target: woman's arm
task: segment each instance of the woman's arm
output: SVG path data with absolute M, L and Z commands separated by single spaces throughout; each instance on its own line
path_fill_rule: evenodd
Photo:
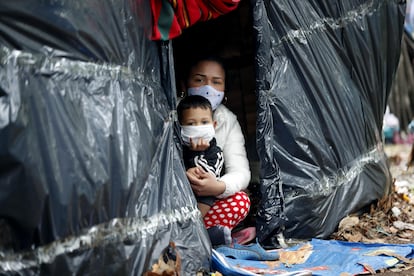
M 217 146 L 216 139 L 212 139 L 210 142 L 210 146 L 201 154 L 197 155 L 197 158 L 194 158 L 194 164 L 197 165 L 192 167 L 187 170 L 187 176 L 189 180 L 192 187 L 194 193 L 199 196 L 216 196 L 222 194 L 225 190 L 225 183 L 218 180 L 219 179 L 216 178 L 220 176 L 223 169 L 223 153 L 221 149 Z
M 222 110 L 215 110 L 220 114 L 217 114 L 218 126 L 216 130 L 216 138 L 219 146 L 222 148 L 224 157 L 225 169 L 225 173 L 219 180 L 225 183 L 225 189 L 223 193 L 217 196 L 219 198 L 224 198 L 244 189 L 246 189 L 250 181 L 251 175 L 245 147 L 245 140 L 239 123 L 236 116 L 229 110 L 223 106 Z

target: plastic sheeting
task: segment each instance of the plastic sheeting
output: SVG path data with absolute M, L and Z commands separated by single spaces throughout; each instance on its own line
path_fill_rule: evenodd
M 414 244 L 355 243 L 330 240 L 311 239 L 311 241 L 298 244 L 288 249 L 279 249 L 273 252 L 278 252 L 281 257 L 279 261 L 259 261 L 236 259 L 227 257 L 213 250 L 213 267 L 225 275 L 250 276 L 255 276 L 259 275 L 268 276 L 274 275 L 285 276 L 306 276 L 311 275 L 315 276 L 354 275 L 360 275 L 367 274 L 372 271 L 378 271 L 385 268 L 408 265 L 411 259 L 414 255 Z
M 170 43 L 149 41 L 149 4 L 144 1 L 68 1 L 64 0 L 38 1 L 19 0 L 0 2 L 0 210 L 0 270 L 2 274 L 124 274 L 140 275 L 151 267 L 171 241 L 175 243 L 182 262 L 181 272 L 189 274 L 208 268 L 211 248 L 184 171 L 174 137 L 175 122 L 175 86 Z M 390 177 L 382 147 L 380 129 L 389 89 L 398 59 L 404 6 L 391 1 L 264 1 L 252 1 L 257 50 L 258 149 L 261 160 L 261 180 L 262 199 L 257 218 L 260 240 L 279 231 L 287 218 L 286 235 L 300 237 L 323 237 L 332 232 L 341 218 L 380 197 L 390 188 Z
M 102 275 L 141 275 L 153 265 L 170 242 L 174 243 L 181 258 L 181 271 L 189 273 L 209 269 L 210 244 L 184 171 L 174 139 L 175 103 L 175 88 L 170 43 L 152 42 L 147 38 L 149 3 L 141 1 L 54 1 L 1 1 L 0 6 L 0 230 L 0 274 L 27 275 L 87 274 Z
M 320 237 L 325 238 L 333 232 L 342 218 L 380 198 L 390 190 L 391 179 L 382 144 L 381 130 L 382 120 L 393 77 L 398 63 L 405 7 L 402 1 L 371 1 L 353 0 L 349 1 L 252 1 L 256 47 L 256 71 L 258 111 L 257 120 L 257 141 L 261 165 L 261 184 L 262 200 L 257 221 L 259 239 L 263 240 L 285 226 L 285 236 L 300 238 Z

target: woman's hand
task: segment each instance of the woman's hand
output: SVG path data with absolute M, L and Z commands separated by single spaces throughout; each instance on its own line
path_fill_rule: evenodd
M 221 181 L 217 180 L 215 176 L 209 173 L 204 171 L 201 167 L 195 167 L 187 170 L 186 174 L 192 187 L 193 192 L 198 196 L 216 196 L 222 194 L 225 190 L 225 183 Z

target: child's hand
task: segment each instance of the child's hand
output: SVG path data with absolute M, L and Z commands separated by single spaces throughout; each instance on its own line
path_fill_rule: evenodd
M 199 179 L 202 179 L 201 174 L 198 172 L 200 171 L 197 167 L 194 167 L 187 169 L 187 175 L 189 175 L 190 173 L 191 177 Z
M 194 151 L 204 151 L 209 148 L 210 144 L 209 141 L 207 141 L 201 138 L 196 142 L 191 138 L 190 139 L 190 149 Z
M 205 171 L 200 167 L 195 167 L 187 170 L 186 174 L 189 180 L 193 191 L 196 195 L 201 196 L 216 196 L 222 194 L 225 190 L 225 183 L 218 180 L 215 176 L 210 173 Z

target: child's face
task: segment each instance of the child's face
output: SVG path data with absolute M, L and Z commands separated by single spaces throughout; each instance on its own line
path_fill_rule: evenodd
M 182 120 L 181 125 L 188 126 L 195 126 L 212 124 L 215 128 L 216 124 L 216 121 L 213 121 L 212 116 L 212 111 L 209 109 L 205 109 L 198 107 L 196 108 L 191 108 L 183 110 L 182 115 Z

